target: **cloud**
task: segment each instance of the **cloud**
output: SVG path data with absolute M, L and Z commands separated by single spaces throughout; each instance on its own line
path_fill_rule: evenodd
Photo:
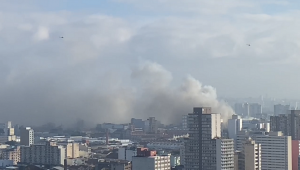
M 300 83 L 295 77 L 299 66 L 299 43 L 300 33 L 297 29 L 300 25 L 297 11 L 286 11 L 282 13 L 274 14 L 265 13 L 262 9 L 263 4 L 259 4 L 252 1 L 238 2 L 234 0 L 230 1 L 225 5 L 216 1 L 189 1 L 183 4 L 176 0 L 170 7 L 169 1 L 154 1 L 152 5 L 145 1 L 136 1 L 126 2 L 140 9 L 149 8 L 148 12 L 159 10 L 159 15 L 148 17 L 143 13 L 139 16 L 135 15 L 130 17 L 110 16 L 102 13 L 94 14 L 71 11 L 43 11 L 28 4 L 23 8 L 14 8 L 14 5 L 1 5 L 0 27 L 0 110 L 3 120 L 12 120 L 18 123 L 31 124 L 39 124 L 51 121 L 60 123 L 71 124 L 79 118 L 83 118 L 92 123 L 109 122 L 128 122 L 131 117 L 142 117 L 155 116 L 166 122 L 178 121 L 180 115 L 188 113 L 194 106 L 209 105 L 219 112 L 229 116 L 231 112 L 225 104 L 217 100 L 216 88 L 219 96 L 256 96 L 267 93 L 283 97 L 298 96 L 296 84 Z M 191 74 L 194 78 L 181 79 L 187 74 Z M 244 12 L 239 7 L 248 8 Z M 211 86 L 202 85 L 198 80 L 202 82 Z M 155 61 L 139 63 L 139 61 Z M 251 43 L 250 47 L 245 44 Z M 164 9 L 168 10 L 163 14 Z
M 49 32 L 47 28 L 46 27 L 42 27 L 42 26 L 38 28 L 37 32 L 34 36 L 34 39 L 38 41 L 47 40 L 49 37 Z

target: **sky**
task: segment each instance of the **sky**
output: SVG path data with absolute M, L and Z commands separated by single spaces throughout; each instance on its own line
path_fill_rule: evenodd
M 58 0 L 50 1 L 30 0 L 26 1 L 16 0 L 0 0 L 0 113 L 3 119 L 28 124 L 35 122 L 43 123 L 49 121 L 70 124 L 81 118 L 93 123 L 113 121 L 111 116 L 118 122 L 124 122 L 131 117 L 145 118 L 152 115 L 174 121 L 178 115 L 192 111 L 192 105 L 202 105 L 208 101 L 219 110 L 227 105 L 216 99 L 220 97 L 256 97 L 267 94 L 276 98 L 297 98 L 300 94 L 298 87 L 300 80 L 297 76 L 300 60 L 299 26 L 300 2 L 295 0 L 286 1 L 274 0 L 259 1 L 255 0 L 229 0 L 225 1 L 215 0 L 150 0 L 91 0 L 87 1 L 73 0 Z M 174 100 L 184 96 L 192 100 Z M 202 95 L 193 96 L 192 92 L 198 93 Z M 191 89 L 185 90 L 192 83 Z M 177 103 L 178 107 L 173 106 Z

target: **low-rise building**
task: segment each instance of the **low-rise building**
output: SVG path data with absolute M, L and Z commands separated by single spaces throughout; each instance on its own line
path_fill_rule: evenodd
M 134 156 L 132 159 L 132 170 L 140 170 L 144 169 L 151 170 L 171 170 L 170 157 L 170 155 L 171 154 L 158 156 L 156 153 L 156 151 L 151 151 L 146 148 L 138 148 L 137 151 L 137 156 Z

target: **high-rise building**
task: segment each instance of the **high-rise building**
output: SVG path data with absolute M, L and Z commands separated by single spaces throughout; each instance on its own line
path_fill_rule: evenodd
M 298 140 L 292 140 L 292 169 L 295 170 L 293 169 L 297 170 L 299 169 L 299 165 L 298 167 L 299 163 L 300 149 L 300 141 Z
M 131 125 L 133 125 L 135 129 L 136 128 L 142 128 L 143 129 L 145 125 L 145 123 L 142 119 L 138 119 L 132 118 L 131 121 Z
M 243 104 L 241 103 L 235 103 L 234 107 L 235 113 L 239 115 L 243 115 L 244 111 Z
M 262 113 L 262 106 L 258 103 L 251 103 L 249 106 L 249 112 L 250 116 L 256 117 L 259 113 L 260 116 Z
M 140 170 L 144 169 L 151 170 L 171 170 L 170 158 L 170 154 L 166 155 L 162 155 L 158 156 L 156 153 L 156 151 L 151 151 L 146 148 L 138 148 L 137 151 L 137 156 L 132 157 L 132 170 Z
M 245 116 L 249 117 L 250 115 L 250 107 L 249 103 L 244 103 L 243 105 L 244 113 L 243 111 L 243 116 Z
M 187 119 L 188 115 L 183 115 L 182 118 L 182 127 L 184 130 L 188 129 L 187 123 Z
M 215 140 L 216 148 L 216 170 L 234 170 L 234 159 L 235 161 L 234 154 L 234 143 L 233 139 L 219 139 L 217 138 L 212 140 L 213 144 Z M 204 160 L 207 161 L 212 161 L 210 160 Z
M 261 144 L 261 169 L 266 170 L 292 170 L 292 141 L 291 136 L 285 136 L 280 132 L 270 132 L 269 135 L 262 135 L 256 136 L 255 142 Z
M 228 121 L 228 137 L 232 139 L 234 139 L 235 145 L 235 150 L 236 148 L 236 142 L 237 132 L 241 131 L 242 129 L 242 120 L 239 116 L 235 115 L 233 115 L 231 120 L 230 118 Z
M 79 143 L 71 142 L 72 143 L 68 143 L 65 145 L 66 151 L 66 157 L 69 158 L 78 158 L 79 156 Z
M 270 131 L 281 131 L 284 135 L 293 137 L 292 138 L 292 140 L 300 140 L 300 110 L 291 110 L 290 109 L 289 114 L 281 114 L 277 116 L 271 116 L 270 119 Z
M 256 142 L 250 139 L 244 145 L 244 149 L 242 155 L 243 153 L 244 161 L 244 170 L 261 170 L 261 144 L 255 143 Z
M 27 127 L 22 129 L 21 130 L 20 141 L 20 145 L 29 146 L 33 144 L 34 144 L 34 130 L 29 127 Z
M 149 117 L 145 122 L 145 132 L 148 133 L 153 134 L 157 133 L 158 125 L 158 123 L 156 119 L 154 118 L 156 117 Z
M 290 109 L 290 105 L 286 105 L 279 104 L 275 105 L 274 106 L 274 115 L 276 116 L 282 114 L 287 114 L 289 109 Z
M 245 116 L 247 116 L 245 117 L 250 116 L 250 104 L 248 103 L 236 103 L 235 106 L 235 113 L 239 115 Z
M 64 160 L 66 157 L 65 152 L 66 154 L 65 147 L 56 145 L 56 143 L 54 142 L 46 142 L 46 144 L 33 144 L 29 146 L 21 146 L 21 157 L 20 162 L 23 163 L 28 164 L 47 165 L 55 166 L 56 165 L 62 165 L 64 164 Z
M 186 170 L 220 170 L 226 167 L 229 170 L 233 170 L 234 166 L 234 147 L 232 139 L 220 139 L 221 135 L 221 121 L 220 114 L 212 113 L 211 108 L 207 107 L 197 107 L 193 109 L 193 113 L 188 114 L 188 120 L 189 138 L 185 142 L 185 166 L 184 164 Z M 229 154 L 223 154 L 226 152 L 220 152 L 226 150 Z

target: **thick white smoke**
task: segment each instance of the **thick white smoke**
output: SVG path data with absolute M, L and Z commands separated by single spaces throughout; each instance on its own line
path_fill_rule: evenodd
M 178 122 L 181 118 L 182 115 L 192 112 L 193 107 L 212 107 L 212 110 L 217 113 L 221 113 L 222 117 L 225 122 L 233 113 L 232 108 L 222 101 L 218 101 L 217 96 L 216 89 L 210 86 L 204 86 L 197 80 L 191 76 L 188 76 L 184 79 L 179 87 L 174 87 L 172 83 L 172 74 L 168 71 L 158 64 L 149 62 L 145 62 L 138 67 L 134 69 L 132 73 L 132 77 L 138 85 L 136 88 L 138 92 L 134 106 L 133 110 L 136 116 L 143 115 L 143 117 L 148 116 L 154 116 L 166 123 Z

